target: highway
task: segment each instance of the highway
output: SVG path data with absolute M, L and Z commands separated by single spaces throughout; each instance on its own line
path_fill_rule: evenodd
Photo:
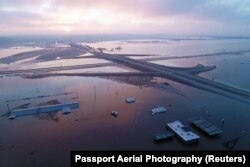
M 93 72 L 89 73 L 88 72 L 84 73 L 46 73 L 40 74 L 26 75 L 23 77 L 32 79 L 39 78 L 49 77 L 58 76 L 78 76 L 95 77 L 104 77 L 119 76 L 123 77 L 124 76 L 131 77 L 129 76 L 144 77 L 150 76 L 153 77 L 161 77 L 162 75 L 161 73 L 155 72 Z
M 192 67 L 170 67 L 156 64 L 148 62 L 144 60 L 133 59 L 126 56 L 121 55 L 117 54 L 110 54 L 97 51 L 93 48 L 76 44 L 72 44 L 71 47 L 76 47 L 83 50 L 93 54 L 93 58 L 94 57 L 111 61 L 110 63 L 89 64 L 81 65 L 64 66 L 43 68 L 32 69 L 18 70 L 0 71 L 0 76 L 8 75 L 33 74 L 25 77 L 36 78 L 50 76 L 55 76 L 62 75 L 71 76 L 75 75 L 82 76 L 137 76 L 159 76 L 181 83 L 206 91 L 221 95 L 227 97 L 238 100 L 245 103 L 250 104 L 250 92 L 228 85 L 210 80 L 194 75 L 203 72 L 215 69 L 215 66 L 207 66 L 199 65 Z M 132 68 L 136 69 L 142 72 L 120 73 L 107 73 L 103 72 L 95 73 L 87 73 L 89 74 L 78 72 L 80 73 L 52 73 L 50 72 L 57 71 L 72 70 L 77 69 L 92 68 L 118 65 L 120 64 Z M 229 54 L 239 54 L 249 52 L 247 49 L 246 51 L 234 52 L 227 53 Z M 225 54 L 225 52 L 222 52 L 218 55 Z M 206 54 L 207 57 L 211 54 Z M 195 56 L 201 56 L 200 54 Z M 154 60 L 152 59 L 146 59 L 149 60 Z
M 118 55 L 119 54 L 113 55 L 99 52 L 91 50 L 90 52 L 96 56 L 103 59 L 115 62 L 117 62 L 125 64 L 129 64 L 130 67 L 141 70 L 142 68 L 146 71 L 157 72 L 161 73 L 163 77 L 178 82 L 183 83 L 190 86 L 204 90 L 217 94 L 242 101 L 242 102 L 250 104 L 250 92 L 228 85 L 221 83 L 213 81 L 194 75 L 187 73 L 184 71 L 175 70 L 174 68 L 169 68 L 169 67 L 156 64 L 137 59 L 137 60 L 122 56 Z

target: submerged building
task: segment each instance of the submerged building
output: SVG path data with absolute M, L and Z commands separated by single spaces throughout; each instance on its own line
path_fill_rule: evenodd
M 200 137 L 198 135 L 191 131 L 191 129 L 189 127 L 185 126 L 179 121 L 178 120 L 170 123 L 167 123 L 167 128 L 171 130 L 176 134 L 178 138 L 182 140 L 184 143 L 188 144 L 193 143 L 197 143 Z

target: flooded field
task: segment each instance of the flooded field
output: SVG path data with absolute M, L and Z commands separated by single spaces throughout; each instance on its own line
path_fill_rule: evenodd
M 249 150 L 250 128 L 248 122 L 250 118 L 250 108 L 248 104 L 166 79 L 152 76 L 100 76 L 94 77 L 72 76 L 58 76 L 30 79 L 20 76 L 0 76 L 0 131 L 1 135 L 0 142 L 0 166 L 14 166 L 17 162 L 21 166 L 70 166 L 69 151 L 74 150 L 232 150 Z M 145 54 L 145 57 L 136 57 L 140 59 L 149 57 L 166 56 L 186 56 L 227 51 L 249 50 L 250 40 L 229 39 L 227 40 L 182 40 L 178 41 L 168 40 L 140 40 L 88 43 L 89 46 L 96 48 L 104 48 L 104 52 L 114 54 Z M 209 79 L 235 86 L 250 92 L 250 79 L 248 71 L 250 71 L 250 53 L 239 54 L 225 55 L 152 61 L 153 63 L 170 66 L 187 67 L 199 64 L 210 65 L 216 65 L 216 69 L 198 75 Z M 176 138 L 159 144 L 153 142 L 153 134 L 166 130 L 166 123 L 178 120 L 185 124 L 189 124 L 189 118 L 197 116 L 202 117 L 224 131 L 221 135 L 214 138 L 210 138 L 197 129 L 193 129 L 200 137 L 199 143 L 195 145 L 186 145 Z M 40 68 L 59 66 L 106 63 L 111 63 L 107 60 L 91 58 L 76 59 L 72 58 L 37 62 L 32 57 L 8 64 L 0 63 L 0 71 L 17 69 Z M 63 115 L 59 112 L 19 117 L 14 120 L 8 120 L 8 111 L 17 108 L 23 108 L 69 102 L 76 101 L 80 103 L 80 109 L 74 109 L 71 114 Z M 85 69 L 78 69 L 62 71 L 56 73 L 105 72 L 136 72 L 134 69 L 120 65 Z M 152 116 L 151 109 L 158 106 L 164 106 L 169 110 L 165 113 Z M 6 48 L 0 51 L 0 58 L 7 57 L 21 52 L 13 52 L 13 48 Z M 134 97 L 137 102 L 130 104 L 124 103 L 127 97 Z M 232 148 L 225 146 L 227 141 L 237 139 Z M 118 115 L 115 119 L 110 113 L 114 110 L 118 111 Z M 34 48 L 29 48 L 30 52 Z
M 250 39 L 209 39 L 205 40 L 201 39 L 191 40 L 186 39 L 186 40 L 177 40 L 151 39 L 147 40 L 127 40 L 104 42 L 89 43 L 89 45 L 98 48 L 105 48 L 105 52 L 109 53 L 132 54 L 160 55 L 167 56 L 184 56 L 197 54 L 212 53 L 220 51 L 231 51 L 249 49 L 249 45 Z M 87 43 L 82 43 L 85 44 Z

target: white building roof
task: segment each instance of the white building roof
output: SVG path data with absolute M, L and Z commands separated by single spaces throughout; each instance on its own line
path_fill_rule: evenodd
M 180 137 L 183 141 L 188 142 L 194 141 L 199 139 L 200 137 L 196 134 L 189 130 L 184 129 L 185 126 L 179 121 L 178 120 L 171 123 L 168 123 L 167 125 L 173 132 L 174 130 L 174 133 Z

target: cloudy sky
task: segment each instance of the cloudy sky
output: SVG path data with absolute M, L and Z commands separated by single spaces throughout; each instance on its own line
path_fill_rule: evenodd
M 191 35 L 250 35 L 250 0 L 0 0 L 0 34 L 77 34 L 113 33 L 158 34 Z

